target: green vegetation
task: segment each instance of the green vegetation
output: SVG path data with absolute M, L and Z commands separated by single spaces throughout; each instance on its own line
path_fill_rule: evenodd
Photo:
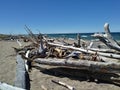
M 11 35 L 0 34 L 0 39 L 4 39 L 9 37 Z

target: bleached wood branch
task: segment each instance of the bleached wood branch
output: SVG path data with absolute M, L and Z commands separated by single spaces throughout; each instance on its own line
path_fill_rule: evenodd
M 110 53 L 120 53 L 116 51 L 117 50 L 109 49 L 104 49 L 100 48 L 102 49 L 96 48 L 88 48 L 88 50 L 90 50 L 99 52 Z
M 91 36 L 101 39 L 99 40 L 101 41 L 106 44 L 106 45 L 112 49 L 119 51 L 120 51 L 120 46 L 118 42 L 113 38 L 110 32 L 109 25 L 108 23 L 105 23 L 104 27 L 105 31 L 105 34 L 95 34 Z
M 89 50 L 81 48 L 79 48 L 71 46 L 67 46 L 53 43 L 48 42 L 49 45 L 58 46 L 58 47 L 62 47 L 66 48 L 80 51 L 86 53 L 95 54 L 96 52 L 96 51 Z M 119 54 L 109 53 L 97 52 L 97 54 L 102 56 L 106 56 L 107 57 L 120 59 L 120 55 Z
M 41 88 L 44 90 L 49 90 L 43 85 L 41 85 Z
M 58 80 L 59 81 L 55 80 L 50 80 L 55 83 L 63 86 L 69 89 L 70 90 L 77 90 L 75 88 L 65 83 Z
M 25 60 L 25 66 L 27 73 L 29 68 L 28 64 L 28 60 Z M 29 58 L 29 55 L 30 51 L 29 49 L 26 53 L 25 57 L 28 58 Z
M 39 49 L 39 53 L 42 53 L 44 49 L 43 44 L 42 38 L 42 34 L 40 34 L 40 42 Z
M 17 39 L 17 43 L 18 43 L 21 48 L 22 46 L 21 42 Z

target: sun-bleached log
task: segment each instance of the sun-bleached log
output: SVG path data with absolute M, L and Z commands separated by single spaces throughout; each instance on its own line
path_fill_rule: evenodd
M 67 46 L 59 44 L 53 43 L 48 42 L 49 45 L 61 47 L 75 50 L 80 51 L 86 53 L 95 54 L 96 52 L 97 51 L 88 50 L 83 48 L 79 48 L 71 46 Z M 120 59 L 120 55 L 119 54 L 109 53 L 97 52 L 98 55 L 105 56 L 107 57 Z
M 119 51 L 120 51 L 120 45 L 112 36 L 110 32 L 109 25 L 108 23 L 105 23 L 104 27 L 105 31 L 105 34 L 95 34 L 91 36 L 98 38 L 98 40 L 99 38 L 101 42 L 102 42 L 112 49 Z
M 16 72 L 15 85 L 17 87 L 21 88 L 26 89 L 27 86 L 26 85 L 27 82 L 25 81 L 27 80 L 26 77 L 27 73 L 25 67 L 25 63 L 21 56 L 22 55 L 17 55 L 17 59 Z
M 39 58 L 34 60 L 36 63 L 49 65 L 58 66 L 65 66 L 72 67 L 76 67 L 80 69 L 83 69 L 95 72 L 95 71 L 98 72 L 106 72 L 114 73 L 118 72 L 116 73 L 120 72 L 120 63 L 113 63 L 109 62 L 107 63 L 103 62 L 99 62 L 84 60 L 73 60 L 59 59 L 47 59 Z

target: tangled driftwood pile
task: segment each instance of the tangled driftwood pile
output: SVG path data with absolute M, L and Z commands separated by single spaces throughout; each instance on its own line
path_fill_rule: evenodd
M 25 60 L 26 70 L 30 71 L 31 69 L 35 64 L 36 63 L 49 65 L 62 66 L 79 69 L 86 70 L 97 74 L 91 76 L 94 78 L 95 78 L 108 81 L 116 84 L 120 85 L 120 44 L 116 41 L 113 38 L 110 33 L 109 26 L 109 24 L 105 24 L 104 29 L 105 27 L 105 34 L 94 34 L 93 36 L 97 38 L 109 47 L 108 49 L 97 47 L 99 48 L 94 48 L 92 47 L 94 43 L 93 40 L 88 46 L 88 44 L 84 43 L 86 42 L 81 40 L 79 34 L 78 34 L 77 38 L 78 43 L 69 44 L 69 43 L 55 39 L 50 39 L 40 34 L 38 36 L 34 35 L 30 29 L 26 26 L 26 31 L 28 32 L 29 36 L 29 41 L 33 42 L 30 45 L 23 47 L 20 45 L 22 44 L 18 41 L 17 41 L 20 46 L 21 46 L 20 48 L 15 48 L 14 46 L 15 51 L 22 56 Z M 18 58 L 20 58 L 19 56 Z

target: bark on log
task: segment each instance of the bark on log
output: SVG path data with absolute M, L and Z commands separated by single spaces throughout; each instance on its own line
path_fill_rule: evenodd
M 86 53 L 95 54 L 96 52 L 97 51 L 86 50 L 88 49 L 79 48 L 71 46 L 67 46 L 53 43 L 48 42 L 49 45 L 61 47 L 75 50 L 80 51 Z M 118 54 L 109 53 L 97 52 L 98 55 L 104 56 L 112 58 L 120 59 L 120 55 Z
M 80 69 L 83 69 L 95 72 L 102 72 L 115 73 L 119 73 L 120 71 L 120 63 L 109 63 L 111 62 L 107 63 L 103 62 L 99 62 L 84 60 L 76 60 L 78 61 L 72 60 L 60 59 L 54 60 L 56 59 L 52 60 L 54 59 L 43 59 L 39 58 L 34 60 L 36 63 L 49 65 L 60 66 L 61 66 L 76 67 Z
M 27 85 L 26 84 L 26 77 L 27 73 L 25 67 L 25 63 L 23 59 L 22 60 L 21 55 L 17 55 L 17 61 L 16 72 L 15 85 L 16 87 L 20 87 L 21 88 L 26 89 Z

